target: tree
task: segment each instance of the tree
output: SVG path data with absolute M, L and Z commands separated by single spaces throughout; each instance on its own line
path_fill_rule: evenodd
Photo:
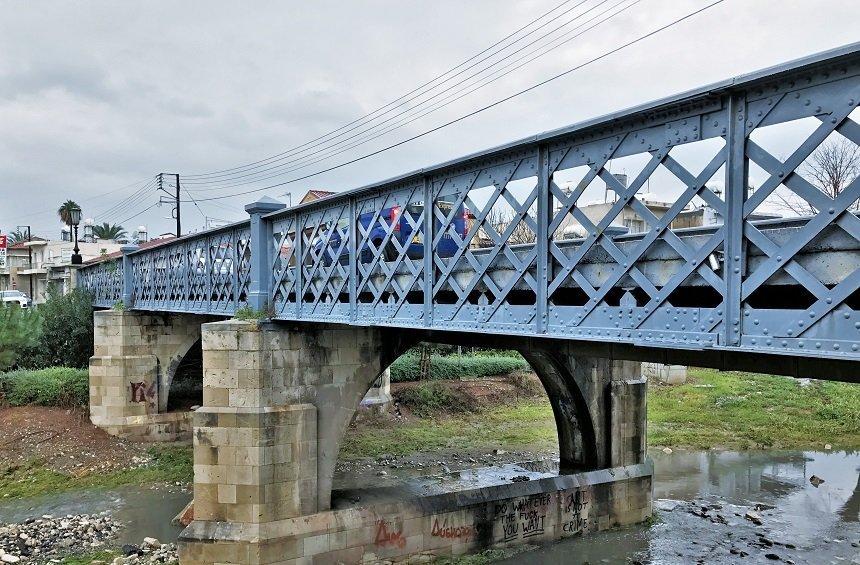
M 514 220 L 516 216 L 515 210 L 493 209 L 488 214 L 486 218 L 485 225 L 489 225 L 501 236 Z M 520 219 L 515 226 L 507 240 L 508 245 L 535 243 L 537 239 L 536 234 L 524 219 Z M 480 234 L 482 246 L 493 246 L 493 240 L 482 226 Z M 529 215 L 533 218 L 536 218 L 536 207 L 532 206 L 529 211 Z
M 817 188 L 831 199 L 835 199 L 860 173 L 860 148 L 852 142 L 844 138 L 830 140 L 822 145 L 808 158 L 800 172 Z M 774 192 L 778 201 L 777 205 L 782 208 L 801 216 L 815 215 L 820 211 L 810 203 L 793 193 L 786 195 Z M 848 209 L 853 212 L 860 212 L 860 202 L 854 202 Z
M 72 200 L 68 200 L 59 207 L 57 213 L 63 224 L 71 226 L 71 210 L 77 208 L 81 208 Z
M 8 234 L 8 245 L 15 245 L 22 242 L 27 241 L 27 233 L 19 228 Z
M 7 305 L 0 303 L 0 372 L 14 365 L 18 359 L 24 357 L 22 353 L 24 349 L 36 346 L 41 334 L 41 320 L 38 312 L 32 309 L 22 309 L 17 304 Z
M 112 240 L 116 240 L 126 236 L 127 234 L 123 227 L 117 224 L 111 224 L 105 222 L 100 225 L 93 225 L 93 234 L 97 239 Z
M 41 368 L 53 366 L 60 366 L 86 368 L 94 350 L 93 333 L 92 297 L 82 289 L 75 289 L 64 295 L 57 286 L 52 284 L 48 288 L 48 300 L 38 308 L 42 331 L 37 344 L 32 344 L 18 356 L 18 365 L 27 368 Z

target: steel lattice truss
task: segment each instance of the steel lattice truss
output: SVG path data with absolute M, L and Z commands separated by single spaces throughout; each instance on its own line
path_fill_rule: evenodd
M 86 289 L 91 293 L 94 306 L 108 308 L 113 306 L 122 299 L 123 266 L 121 261 L 110 259 L 80 270 L 78 274 L 77 285 Z
M 816 151 L 835 137 L 860 147 L 860 51 L 854 46 L 725 82 L 669 100 L 474 155 L 447 164 L 262 217 L 269 240 L 252 249 L 261 255 L 274 318 L 609 341 L 672 348 L 735 348 L 860 359 L 860 313 L 857 308 L 860 279 L 860 180 L 852 178 L 834 195 L 813 184 L 804 168 Z M 247 223 L 131 255 L 134 272 L 134 308 L 232 314 L 248 292 L 250 246 Z M 776 196 L 804 204 L 807 215 L 782 222 L 760 221 L 763 208 Z M 82 270 L 101 307 L 120 294 L 109 286 L 120 280 L 100 266 Z M 804 125 L 803 141 L 786 153 L 765 148 L 774 127 Z M 676 229 L 693 205 L 707 208 L 719 221 L 703 229 Z M 659 211 L 647 195 L 652 181 L 680 187 Z M 627 183 L 610 169 L 624 159 L 639 163 Z M 635 216 L 641 225 L 627 234 L 617 228 L 623 218 Z M 603 207 L 585 205 L 595 185 L 603 192 Z M 693 147 L 700 161 L 695 166 L 685 157 Z M 777 300 L 780 289 L 789 289 L 788 300 Z
M 232 315 L 239 308 L 247 304 L 251 250 L 250 232 L 246 224 L 240 224 L 178 239 L 157 247 L 137 252 L 128 256 L 132 274 L 131 298 L 135 309 L 156 311 L 202 313 Z M 116 280 L 121 281 L 114 301 L 121 298 L 122 274 Z M 100 301 L 96 306 L 108 306 L 113 305 Z M 91 269 L 83 269 L 84 274 Z M 97 286 L 91 288 L 99 292 Z

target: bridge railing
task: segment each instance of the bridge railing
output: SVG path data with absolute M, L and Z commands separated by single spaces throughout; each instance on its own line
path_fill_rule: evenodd
M 690 92 L 666 100 L 538 136 L 297 207 L 254 216 L 248 229 L 257 237 L 239 235 L 245 227 L 204 234 L 166 248 L 134 254 L 134 308 L 231 313 L 244 301 L 257 308 L 270 308 L 273 318 L 584 339 L 681 348 L 713 347 L 859 358 L 860 333 L 858 252 L 860 183 L 854 174 L 831 195 L 805 169 L 818 150 L 835 141 L 860 147 L 860 47 L 855 45 Z M 210 238 L 230 240 L 237 265 L 251 253 L 254 265 L 245 279 L 237 268 L 224 301 L 212 289 L 200 293 L 199 280 L 222 281 L 212 251 L 221 247 Z M 774 228 L 765 221 L 775 199 L 800 207 L 807 217 L 790 228 Z M 691 232 L 681 229 L 695 213 L 709 214 L 715 226 Z M 208 250 L 202 273 L 192 268 L 197 245 Z M 662 202 L 649 193 L 650 185 L 675 188 Z M 832 252 L 839 262 L 822 269 L 816 256 Z M 799 139 L 796 145 L 783 144 L 786 130 Z M 639 233 L 619 236 L 619 224 Z
M 114 259 L 106 259 L 96 264 L 79 270 L 77 277 L 77 285 L 88 290 L 92 296 L 94 307 L 111 308 L 122 300 L 123 286 L 123 261 Z

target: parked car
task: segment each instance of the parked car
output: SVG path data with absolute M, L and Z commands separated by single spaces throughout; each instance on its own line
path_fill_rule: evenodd
M 5 291 L 0 291 L 0 300 L 4 305 L 9 304 L 16 304 L 23 308 L 27 308 L 31 306 L 31 301 L 23 292 L 16 290 L 9 290 Z
M 423 220 L 424 204 L 414 203 L 405 207 L 395 206 L 384 208 L 379 215 L 393 230 L 389 243 L 381 252 L 385 261 L 394 261 L 398 255 L 397 247 L 390 241 L 395 240 L 402 246 L 407 246 L 406 256 L 411 259 L 423 259 L 425 242 L 423 231 L 419 231 Z M 364 242 L 359 252 L 359 262 L 364 263 L 373 262 L 374 249 L 379 249 L 388 231 L 378 220 L 371 226 L 375 213 L 367 212 L 360 215 L 358 219 L 362 228 L 360 240 Z M 470 222 L 474 217 L 468 209 L 461 205 L 451 222 L 448 230 L 444 232 L 434 251 L 440 257 L 445 258 L 452 257 L 460 247 L 451 234 L 451 226 L 460 238 L 465 238 L 469 229 Z M 335 228 L 328 241 L 329 250 L 323 258 L 323 264 L 330 265 L 340 247 L 341 241 L 348 229 L 348 220 L 341 220 Z M 328 233 L 322 228 L 320 235 L 313 239 L 314 257 L 321 255 Z M 446 215 L 450 214 L 453 204 L 439 200 L 435 206 Z M 341 264 L 346 264 L 349 259 L 349 251 L 346 245 L 337 258 Z M 442 222 L 436 217 L 435 222 L 435 230 L 442 230 Z

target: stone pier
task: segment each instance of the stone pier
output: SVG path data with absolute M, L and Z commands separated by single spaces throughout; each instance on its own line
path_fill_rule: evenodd
M 153 314 L 105 309 L 94 313 L 94 355 L 90 360 L 89 374 L 90 384 L 90 417 L 93 424 L 102 428 L 112 435 L 146 441 L 167 441 L 179 439 L 190 439 L 191 427 L 190 413 L 185 412 L 165 413 L 170 386 L 177 367 L 186 353 L 200 338 L 200 326 L 206 319 L 199 316 L 183 314 Z
M 487 548 L 555 540 L 641 521 L 651 515 L 651 465 L 645 458 L 645 384 L 639 364 L 584 356 L 572 345 L 525 343 L 522 350 L 542 381 L 552 403 L 559 432 L 560 476 L 425 497 L 406 498 L 332 511 L 332 479 L 342 438 L 361 400 L 390 363 L 418 341 L 399 331 L 381 328 L 298 327 L 267 322 L 229 321 L 203 325 L 204 406 L 194 414 L 194 520 L 179 538 L 182 563 L 352 563 L 413 560 L 465 554 Z

